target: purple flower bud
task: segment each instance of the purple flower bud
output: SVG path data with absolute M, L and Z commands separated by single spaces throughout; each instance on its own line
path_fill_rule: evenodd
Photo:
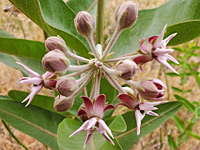
M 95 28 L 95 21 L 93 16 L 87 12 L 86 11 L 82 11 L 80 12 L 79 12 L 76 16 L 74 20 L 75 26 L 79 34 L 83 35 L 84 36 L 88 36 L 92 34 Z
M 57 49 L 62 51 L 62 49 L 58 43 L 62 43 L 62 44 L 66 45 L 64 40 L 62 38 L 54 36 L 50 37 L 48 37 L 45 41 L 45 45 L 46 49 L 48 52 L 53 50 Z
M 72 98 L 59 95 L 59 96 L 56 97 L 54 103 L 54 109 L 59 112 L 67 111 L 68 110 L 73 106 L 74 100 L 73 98 L 72 100 Z
M 127 59 L 126 60 L 120 61 L 116 64 L 116 67 L 117 75 L 122 78 L 126 80 L 130 80 L 136 72 L 137 72 L 138 68 L 135 62 L 131 60 Z
M 64 77 L 62 78 L 61 79 L 57 81 L 56 88 L 61 95 L 69 97 L 67 96 L 70 96 L 78 87 L 77 80 L 76 82 L 75 78 L 71 77 Z
M 122 29 L 123 29 L 131 27 L 135 22 L 138 16 L 138 9 L 137 5 L 133 2 L 131 1 L 129 1 L 124 3 L 120 6 L 119 7 L 116 12 L 115 18 L 117 23 L 121 30 Z
M 148 100 L 162 100 L 164 97 L 165 90 L 163 90 L 167 87 L 165 85 L 161 80 L 153 78 L 152 79 L 150 78 L 146 78 L 142 80 L 138 83 L 137 88 L 138 93 L 139 91 L 140 96 Z
M 43 68 L 48 71 L 56 74 L 61 75 L 65 74 L 66 71 L 70 64 L 69 60 L 65 57 L 64 53 L 59 50 L 53 50 L 49 52 L 43 57 L 42 61 L 43 67 Z

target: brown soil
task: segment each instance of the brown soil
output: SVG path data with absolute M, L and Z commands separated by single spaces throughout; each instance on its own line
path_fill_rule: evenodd
M 8 17 L 8 13 L 3 13 L 3 6 L 10 6 L 9 0 L 0 0 L 0 28 L 17 37 L 18 38 L 23 38 L 42 41 L 44 40 L 42 30 L 36 25 L 30 21 L 27 17 L 20 13 L 17 18 L 13 15 L 10 17 Z M 170 119 L 151 134 L 145 136 L 138 141 L 131 149 L 138 150 L 155 150 L 159 149 L 168 150 L 169 148 L 167 141 L 167 134 L 171 134 L 175 139 L 179 134 L 179 133 L 172 119 Z M 14 89 L 30 91 L 30 86 L 20 85 L 18 82 L 19 78 L 23 75 L 17 70 L 9 67 L 0 62 L 0 95 L 7 95 L 8 91 Z M 106 22 L 105 26 L 105 34 L 108 35 L 108 39 L 113 31 L 114 25 L 114 14 L 115 8 L 127 0 L 109 0 L 105 12 L 105 18 Z M 0 121 L 0 150 L 19 150 L 23 149 L 9 134 L 2 123 Z M 33 150 L 42 150 L 46 149 L 45 145 L 44 145 L 31 137 L 22 133 L 14 128 L 10 127 L 12 131 L 20 141 L 30 149 Z M 142 75 L 143 77 L 147 76 L 159 78 L 163 80 L 166 84 L 166 79 L 163 72 L 159 73 L 160 67 L 159 63 L 152 62 L 144 66 L 145 72 L 139 72 L 135 78 L 136 81 L 140 79 Z M 190 101 L 199 101 L 200 93 L 199 87 L 195 83 L 195 78 L 188 78 L 187 83 L 183 87 L 183 89 L 192 89 L 192 93 L 185 95 Z M 169 0 L 135 0 L 139 7 L 139 9 L 148 9 L 157 7 Z M 196 150 L 200 149 L 200 142 L 194 138 L 190 137 L 187 142 L 183 143 L 180 148 L 182 150 Z M 179 86 L 179 78 L 173 78 L 167 77 L 168 86 Z M 187 120 L 190 114 L 186 109 L 184 109 L 178 113 L 182 120 Z M 194 127 L 192 131 L 199 135 L 200 135 L 200 125 L 199 127 L 200 120 Z M 172 89 L 169 89 L 168 100 L 173 101 L 173 93 Z M 199 60 L 192 58 L 191 62 L 192 61 L 199 63 Z M 180 68 L 175 67 L 176 71 Z M 160 141 L 160 137 L 162 137 L 162 141 Z M 174 55 L 177 56 L 176 52 Z

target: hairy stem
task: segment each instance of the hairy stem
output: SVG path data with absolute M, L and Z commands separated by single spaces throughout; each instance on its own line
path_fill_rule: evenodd
M 113 46 L 115 42 L 118 38 L 119 34 L 120 36 L 121 31 L 117 26 L 107 46 L 106 47 L 106 48 L 103 54 L 102 58 L 103 62 L 110 51 Z
M 139 53 L 138 55 L 128 56 L 115 58 L 113 59 L 109 59 L 104 62 L 110 63 L 108 62 L 115 62 L 121 60 L 129 59 L 133 59 L 139 56 L 141 56 Z
M 86 65 L 81 65 L 77 66 L 75 65 L 71 65 L 66 69 L 69 71 L 80 71 L 90 69 L 92 66 L 89 64 L 84 64 Z
M 99 55 L 96 49 L 94 41 L 92 35 L 88 37 L 87 36 L 87 40 L 92 51 L 92 52 L 97 59 L 98 60 L 100 60 Z
M 74 77 L 80 75 L 85 72 L 93 68 L 87 68 L 84 70 L 80 70 L 82 71 L 72 73 L 64 76 L 58 77 L 58 79 L 60 79 L 64 77 Z
M 104 20 L 104 10 L 105 0 L 98 0 L 97 9 L 97 18 L 96 23 L 97 21 L 96 34 L 96 44 L 102 44 L 103 42 L 103 36 Z

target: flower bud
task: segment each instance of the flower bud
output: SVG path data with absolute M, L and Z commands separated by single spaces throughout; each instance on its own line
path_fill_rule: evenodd
M 128 60 L 123 60 L 118 62 L 116 65 L 116 71 L 118 76 L 126 80 L 130 80 L 136 72 L 137 72 L 138 68 L 135 62 L 131 60 L 127 59 Z
M 95 21 L 93 16 L 87 12 L 86 11 L 83 11 L 79 12 L 76 16 L 74 20 L 75 26 L 79 34 L 80 34 L 86 37 L 87 36 L 91 35 L 93 32 L 95 28 Z
M 67 97 L 71 95 L 78 87 L 77 80 L 76 82 L 75 78 L 71 77 L 65 77 L 61 78 L 61 79 L 57 81 L 56 88 L 59 93 L 64 96 L 68 96 Z
M 138 16 L 138 8 L 136 4 L 131 1 L 129 1 L 124 3 L 120 6 L 119 7 L 116 12 L 115 18 L 117 23 L 121 30 L 122 29 L 123 29 L 131 27 L 135 22 Z
M 48 37 L 45 41 L 45 45 L 46 49 L 48 52 L 53 50 L 57 49 L 62 51 L 62 49 L 58 43 L 62 43 L 62 44 L 66 45 L 64 40 L 62 38 L 54 36 L 50 37 Z
M 64 53 L 59 50 L 53 50 L 49 52 L 43 57 L 42 61 L 43 67 L 43 68 L 48 71 L 59 75 L 62 75 L 66 73 L 67 69 L 68 68 L 70 64 L 69 60 L 65 57 Z
M 54 105 L 54 109 L 59 112 L 67 111 L 68 110 L 73 106 L 74 100 L 73 98 L 72 100 L 72 98 L 59 95 L 55 98 Z
M 148 100 L 162 100 L 164 97 L 165 90 L 163 90 L 167 87 L 165 85 L 161 80 L 153 78 L 145 78 L 139 82 L 136 88 L 140 95 L 142 97 Z

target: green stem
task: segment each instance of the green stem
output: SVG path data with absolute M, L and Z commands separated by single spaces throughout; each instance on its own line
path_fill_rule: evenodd
M 2 122 L 9 133 L 16 141 L 16 142 L 27 150 L 29 150 L 26 146 L 22 144 L 12 132 L 9 128 L 5 121 L 2 120 Z
M 97 18 L 96 23 L 97 21 L 96 34 L 96 44 L 102 44 L 103 42 L 103 36 L 104 20 L 104 7 L 105 1 L 103 0 L 98 0 L 97 9 Z

